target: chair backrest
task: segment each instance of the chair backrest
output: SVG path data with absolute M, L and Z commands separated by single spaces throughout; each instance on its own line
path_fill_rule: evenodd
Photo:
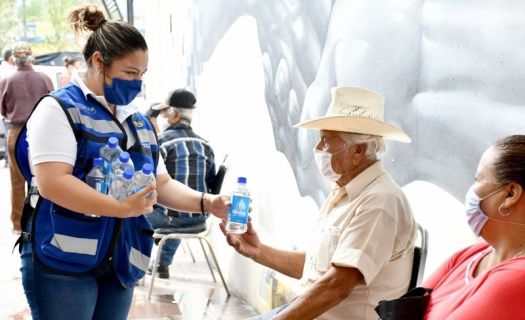
M 219 194 L 221 190 L 224 179 L 229 167 L 229 163 L 227 162 L 228 156 L 229 155 L 225 155 L 224 159 L 220 166 L 219 166 L 214 184 L 211 186 L 209 192 L 213 194 Z
M 428 250 L 428 231 L 419 224 L 417 226 L 419 236 L 420 244 L 414 248 L 414 256 L 412 269 L 411 278 L 409 286 L 409 290 L 416 287 L 420 285 L 423 279 L 424 275 L 425 266 Z

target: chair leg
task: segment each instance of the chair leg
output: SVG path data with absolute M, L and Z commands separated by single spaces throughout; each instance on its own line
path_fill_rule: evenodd
M 162 237 L 158 245 L 156 257 L 152 264 L 152 270 L 150 286 L 148 291 L 148 295 L 147 299 L 150 300 L 156 276 L 157 264 L 159 263 L 162 249 L 167 239 L 166 237 Z
M 188 251 L 192 259 L 193 263 L 197 262 L 196 261 L 193 253 L 189 244 L 186 239 L 181 239 L 182 245 L 183 243 L 183 248 Z
M 209 269 L 212 276 L 214 282 L 217 282 L 211 264 L 204 246 L 202 243 L 202 238 L 199 238 L 199 242 L 200 244 L 204 255 Z
M 219 274 L 225 290 L 226 291 L 228 298 L 231 295 L 225 280 L 220 267 L 217 260 L 212 247 L 209 241 L 205 238 L 203 240 L 205 241 L 208 247 L 213 259 L 214 263 Z M 201 244 L 202 246 L 202 241 Z

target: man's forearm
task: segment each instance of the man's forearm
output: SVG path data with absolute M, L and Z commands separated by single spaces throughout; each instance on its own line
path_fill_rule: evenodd
M 323 277 L 313 284 L 311 288 L 298 297 L 287 307 L 273 319 L 313 319 L 317 317 L 340 303 L 351 293 L 356 284 L 362 282 L 362 275 L 357 269 L 351 268 L 340 268 L 332 267 Z
M 305 253 L 301 252 L 289 251 L 276 249 L 263 244 L 261 244 L 260 253 L 253 259 L 257 262 L 288 276 L 299 279 L 302 275 L 305 260 Z

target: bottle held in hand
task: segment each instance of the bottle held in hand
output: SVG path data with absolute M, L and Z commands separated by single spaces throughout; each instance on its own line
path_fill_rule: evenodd
M 111 171 L 109 175 L 109 185 L 111 185 L 113 178 L 118 175 L 122 175 L 124 171 L 126 168 L 130 168 L 134 171 L 134 166 L 129 153 L 125 151 L 122 151 L 119 156 L 116 160 L 112 162 L 111 169 Z
M 244 177 L 239 177 L 237 181 L 237 188 L 232 192 L 230 209 L 228 215 L 228 222 L 226 226 L 227 232 L 241 234 L 246 232 L 247 228 L 248 219 L 251 199 L 250 198 L 250 193 L 246 185 L 247 179 Z
M 143 166 L 141 171 L 139 171 L 135 172 L 133 179 L 133 184 L 132 188 L 133 192 L 134 193 L 138 192 L 150 184 L 155 184 L 156 180 L 156 179 L 153 173 L 153 165 L 149 163 L 145 163 Z M 145 197 L 150 197 L 152 193 L 150 193 Z
M 109 193 L 111 196 L 118 200 L 122 200 L 132 193 L 131 186 L 133 179 L 133 175 L 134 173 L 132 168 L 126 168 L 122 175 L 118 175 L 114 177 L 113 181 L 110 188 Z
M 103 171 L 106 176 L 109 176 L 111 172 L 112 163 L 119 158 L 119 156 L 122 151 L 118 144 L 118 139 L 115 137 L 110 137 L 107 144 L 100 149 L 100 156 L 104 161 Z

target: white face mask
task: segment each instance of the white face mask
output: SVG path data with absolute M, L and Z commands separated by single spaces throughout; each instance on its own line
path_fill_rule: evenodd
M 170 125 L 167 118 L 162 115 L 159 115 L 157 118 L 157 123 L 159 127 L 160 132 L 162 132 L 166 130 Z
M 336 173 L 333 169 L 331 164 L 332 158 L 332 154 L 328 152 L 314 149 L 314 157 L 318 168 L 321 174 L 330 181 L 335 182 L 341 178 L 341 174 Z

